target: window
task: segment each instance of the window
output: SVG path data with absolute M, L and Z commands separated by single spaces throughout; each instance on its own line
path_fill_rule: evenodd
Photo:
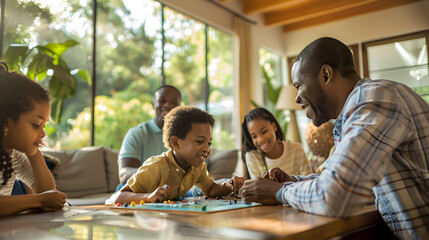
M 32 48 L 35 46 L 55 42 L 59 43 L 71 39 L 78 41 L 79 44 L 64 52 L 63 57 L 71 69 L 81 68 L 89 71 L 90 67 L 91 39 L 91 35 L 93 31 L 92 24 L 85 12 L 85 8 L 89 1 L 45 1 L 41 0 L 29 1 L 12 1 L 7 0 L 5 8 L 5 30 L 3 38 L 3 52 L 6 51 L 10 44 L 24 44 Z M 55 147 L 73 148 L 82 145 L 89 145 L 89 124 L 81 125 L 79 131 L 73 130 L 73 125 L 78 124 L 82 119 L 91 117 L 87 115 L 78 115 L 90 106 L 90 86 L 86 83 L 82 81 L 77 81 L 77 89 L 75 95 L 65 101 L 63 106 L 62 121 L 58 123 L 48 122 L 46 129 L 48 136 L 49 134 L 48 146 Z M 38 80 L 47 88 L 47 82 L 47 77 Z M 27 69 L 20 69 L 25 73 Z M 35 48 L 32 53 L 36 52 Z
M 364 76 L 373 79 L 386 79 L 396 81 L 407 85 L 429 102 L 429 82 L 428 71 L 429 67 L 428 60 L 428 53 L 429 31 L 425 31 L 408 35 L 370 42 L 363 44 L 364 68 Z
M 91 86 L 84 82 L 79 81 L 75 95 L 65 101 L 62 120 L 58 125 L 50 124 L 48 130 L 49 146 L 64 149 L 72 149 L 90 145 L 93 139 L 94 145 L 109 147 L 119 150 L 123 138 L 128 129 L 156 116 L 151 104 L 154 90 L 165 83 L 176 86 L 182 93 L 184 104 L 196 106 L 211 113 L 216 120 L 213 137 L 213 148 L 222 149 L 233 149 L 235 137 L 232 130 L 232 107 L 235 103 L 232 98 L 233 86 L 233 36 L 168 7 L 157 1 L 143 0 L 97 1 L 95 34 L 97 39 L 92 38 L 94 30 L 93 11 L 93 0 L 74 0 L 48 1 L 13 0 L 6 1 L 5 32 L 3 39 L 3 53 L 11 43 L 23 43 L 33 46 L 50 42 L 62 42 L 72 38 L 81 43 L 63 56 L 72 68 L 91 69 L 92 51 L 96 49 L 94 86 L 96 91 L 93 97 Z M 95 119 L 92 134 L 91 119 Z M 94 110 L 90 108 L 94 97 Z

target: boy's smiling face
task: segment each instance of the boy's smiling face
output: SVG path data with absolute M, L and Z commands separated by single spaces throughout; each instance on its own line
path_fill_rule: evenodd
M 185 170 L 190 166 L 199 167 L 209 155 L 211 150 L 210 148 L 212 139 L 212 126 L 208 123 L 193 123 L 190 131 L 186 135 L 185 139 L 180 139 L 175 136 L 171 138 L 173 148 L 176 161 L 179 165 L 181 167 Z

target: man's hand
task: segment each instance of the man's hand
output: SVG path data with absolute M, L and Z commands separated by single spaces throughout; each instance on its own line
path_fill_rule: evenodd
M 274 181 L 267 179 L 260 178 L 253 180 L 247 180 L 244 184 L 240 190 L 240 194 L 242 199 L 245 203 L 256 202 L 268 205 L 274 205 L 279 203 L 276 199 L 276 194 L 281 187 L 282 189 L 283 183 Z
M 263 178 L 282 183 L 287 182 L 296 182 L 296 179 L 292 177 L 282 170 L 280 168 L 276 167 L 277 168 L 273 168 L 263 174 Z
M 233 193 L 237 195 L 240 189 L 243 185 L 246 179 L 247 178 L 243 177 L 233 176 L 231 179 L 226 182 L 225 183 L 227 188 L 231 190 Z

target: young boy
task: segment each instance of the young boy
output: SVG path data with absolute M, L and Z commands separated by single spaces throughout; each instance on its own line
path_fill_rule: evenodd
M 159 202 L 178 198 L 183 196 L 187 193 L 189 189 L 195 185 L 201 189 L 204 195 L 211 197 L 218 196 L 224 196 L 233 192 L 237 194 L 246 179 L 235 176 L 228 181 L 221 183 L 216 183 L 209 174 L 204 160 L 209 156 L 212 137 L 212 129 L 215 120 L 210 114 L 195 107 L 187 106 L 173 108 L 164 118 L 163 135 L 163 141 L 168 151 L 160 155 L 149 158 L 129 180 L 121 190 L 115 201 L 117 203 L 129 203 L 133 201 L 138 202 L 142 200 L 145 202 Z

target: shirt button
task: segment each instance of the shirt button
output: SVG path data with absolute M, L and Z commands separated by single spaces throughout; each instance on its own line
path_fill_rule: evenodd
M 179 172 L 179 170 L 180 169 L 176 168 L 176 172 Z

